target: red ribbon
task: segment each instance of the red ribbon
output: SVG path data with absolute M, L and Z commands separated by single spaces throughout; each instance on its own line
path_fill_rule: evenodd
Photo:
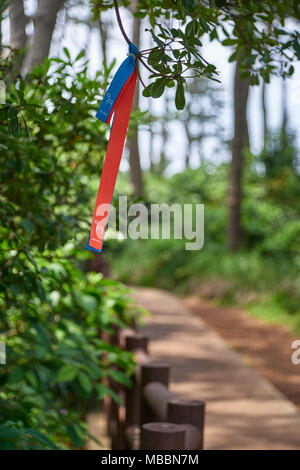
M 128 127 L 137 78 L 137 72 L 135 68 L 123 87 L 106 121 L 109 125 L 112 115 L 114 114 L 110 137 L 102 173 L 94 210 L 88 246 L 89 247 L 101 252 L 106 228 L 115 185 L 118 173 Z

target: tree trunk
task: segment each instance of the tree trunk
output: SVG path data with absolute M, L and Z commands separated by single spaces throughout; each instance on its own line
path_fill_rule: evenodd
M 42 63 L 49 54 L 52 37 L 56 22 L 57 14 L 64 4 L 65 0 L 43 0 L 38 0 L 38 7 L 37 11 L 33 17 L 34 29 L 32 44 L 25 59 L 25 63 L 24 67 L 25 71 L 30 70 L 36 65 Z
M 282 111 L 282 118 L 281 139 L 281 143 L 282 149 L 285 149 L 288 145 L 288 138 L 287 134 L 288 130 L 288 119 L 287 98 L 287 84 L 285 79 L 282 79 L 281 85 L 282 97 L 281 95 Z M 282 165 L 286 164 L 285 163 L 284 158 L 284 154 L 282 160 Z
M 3 51 L 3 46 L 2 29 L 3 12 L 0 8 L 0 57 L 2 57 Z
M 107 29 L 106 24 L 102 21 L 101 14 L 100 12 L 98 19 L 99 30 L 100 34 L 101 46 L 103 60 L 107 65 Z
M 25 54 L 25 48 L 27 44 L 27 38 L 25 29 L 26 25 L 26 18 L 24 10 L 23 0 L 11 0 L 9 4 L 9 12 L 10 34 L 9 48 L 4 47 L 2 52 L 5 59 L 10 53 L 10 48 L 11 48 L 16 51 L 24 50 L 24 56 Z M 21 71 L 22 65 L 23 54 L 21 53 L 18 58 L 18 59 L 13 62 L 10 74 L 6 78 L 6 86 L 9 86 L 9 84 L 14 82 Z
M 10 47 L 17 50 L 25 48 L 27 40 L 26 31 L 25 32 L 26 23 L 26 19 L 25 15 L 24 10 L 23 0 L 10 0 L 9 7 L 10 34 Z
M 192 138 L 189 131 L 189 124 L 188 120 L 186 120 L 184 121 L 184 125 L 187 141 L 186 153 L 185 158 L 185 170 L 191 169 L 190 168 L 190 160 L 192 148 Z
M 130 174 L 130 178 L 132 183 L 134 187 L 134 194 L 138 197 L 143 195 L 143 186 L 142 173 L 141 169 L 140 160 L 138 140 L 138 130 L 134 130 L 132 137 L 128 141 L 129 156 Z M 134 17 L 133 22 L 133 42 L 139 50 L 140 44 L 140 28 L 141 22 L 140 18 Z M 139 80 L 137 80 L 137 84 L 134 98 L 133 103 L 132 110 L 135 111 L 138 109 L 139 101 Z
M 264 139 L 264 147 L 265 147 L 267 142 L 268 136 L 267 114 L 266 101 L 266 84 L 267 83 L 263 82 L 262 89 L 262 102 L 263 120 Z
M 229 195 L 229 210 L 228 233 L 228 246 L 230 251 L 235 251 L 240 247 L 241 239 L 241 210 L 242 188 L 241 188 L 243 164 L 243 155 L 244 151 L 249 145 L 249 138 L 247 120 L 247 104 L 249 89 L 249 79 L 241 79 L 240 74 L 239 63 L 237 63 L 235 71 L 234 88 L 234 136 L 232 142 L 232 158 L 230 172 Z
M 154 130 L 153 132 L 154 121 L 152 117 L 153 113 L 152 111 L 153 105 L 152 107 L 153 102 L 151 98 L 148 101 L 148 112 L 151 118 L 150 125 L 149 123 L 150 128 L 149 137 L 149 156 L 150 172 L 153 173 L 155 172 L 155 166 L 153 158 L 154 154 Z
M 159 170 L 161 175 L 163 174 L 167 167 L 168 162 L 167 161 L 166 147 L 168 139 L 168 131 L 169 109 L 169 97 L 167 91 L 164 98 L 165 100 L 164 114 L 162 118 L 161 133 L 162 142 L 161 147 L 160 157 Z
M 287 99 L 287 85 L 286 80 L 282 79 L 281 84 L 282 96 L 281 100 L 282 106 L 283 115 L 282 113 L 282 132 L 286 134 L 288 126 L 288 118 Z

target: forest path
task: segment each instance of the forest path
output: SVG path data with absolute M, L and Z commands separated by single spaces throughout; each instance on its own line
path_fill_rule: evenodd
M 256 372 L 264 377 L 274 385 L 289 399 L 300 409 L 300 365 L 293 364 L 291 358 L 292 354 L 295 350 L 291 347 L 293 342 L 300 339 L 299 335 L 297 338 L 286 326 L 274 325 L 253 316 L 237 307 L 230 307 L 218 306 L 211 302 L 195 296 L 184 299 L 184 304 L 196 315 L 206 322 L 209 327 L 213 330 L 232 348 L 240 355 L 245 363 L 254 368 Z
M 150 354 L 154 359 L 168 362 L 171 367 L 171 381 L 170 388 L 175 395 L 187 398 L 204 400 L 207 405 L 205 435 L 205 449 L 300 449 L 300 415 L 295 405 L 291 402 L 276 388 L 244 363 L 239 355 L 230 348 L 199 316 L 192 313 L 184 304 L 182 300 L 164 291 L 158 289 L 136 288 L 134 296 L 139 304 L 149 310 L 153 315 L 145 318 L 142 330 L 150 337 Z

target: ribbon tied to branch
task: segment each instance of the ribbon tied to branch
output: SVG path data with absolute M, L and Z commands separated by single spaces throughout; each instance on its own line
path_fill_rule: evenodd
M 137 78 L 137 70 L 135 57 L 139 51 L 132 43 L 129 43 L 129 53 L 127 58 L 123 62 L 117 71 L 101 103 L 96 115 L 97 119 L 109 124 L 113 115 L 113 120 L 105 159 L 102 172 L 97 196 L 93 216 L 89 237 L 87 244 L 87 249 L 93 251 L 101 252 L 102 248 L 115 186 L 127 132 Z

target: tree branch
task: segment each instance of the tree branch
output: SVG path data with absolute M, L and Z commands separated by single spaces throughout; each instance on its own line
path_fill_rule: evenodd
M 131 42 L 126 33 L 123 26 L 120 14 L 118 5 L 118 1 L 116 0 L 114 0 L 114 6 L 116 14 L 118 24 L 122 34 L 124 38 L 128 44 L 128 46 Z

